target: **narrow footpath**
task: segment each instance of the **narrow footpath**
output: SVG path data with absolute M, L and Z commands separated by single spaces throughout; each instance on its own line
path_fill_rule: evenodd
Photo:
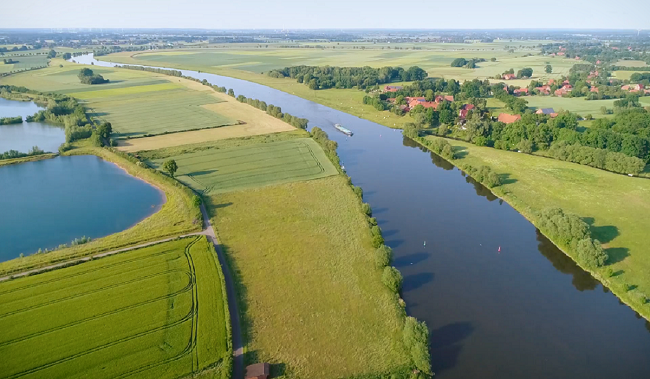
M 233 379 L 244 379 L 244 366 L 243 345 L 241 335 L 241 329 L 235 287 L 233 279 L 226 262 L 224 254 L 218 242 L 208 214 L 203 203 L 201 206 L 201 210 L 203 221 L 203 230 L 199 232 L 176 236 L 116 250 L 105 252 L 91 256 L 68 261 L 6 276 L 0 278 L 0 282 L 52 270 L 74 264 L 86 262 L 91 260 L 145 247 L 189 236 L 204 235 L 213 243 L 221 266 L 225 281 L 231 324 L 233 355 Z

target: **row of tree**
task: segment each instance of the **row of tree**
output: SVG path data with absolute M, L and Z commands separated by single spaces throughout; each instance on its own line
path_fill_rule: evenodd
M 265 102 L 257 99 L 247 98 L 243 95 L 239 95 L 236 99 L 240 102 L 245 103 L 252 106 L 264 111 L 268 114 L 274 117 L 282 120 L 290 124 L 295 127 L 302 129 L 306 129 L 308 124 L 309 120 L 304 118 L 300 118 L 287 113 L 282 112 L 281 108 Z
M 21 116 L 17 116 L 15 117 L 6 117 L 0 118 L 0 125 L 5 125 L 22 123 L 23 122 L 23 118 Z
M 372 68 L 367 66 L 363 67 L 307 66 L 293 66 L 269 71 L 267 75 L 276 78 L 283 78 L 288 77 L 296 80 L 300 83 L 303 83 L 313 90 L 333 88 L 351 88 L 355 87 L 363 89 L 377 85 L 399 81 L 408 81 L 421 80 L 427 77 L 427 72 L 419 67 L 413 66 L 406 70 L 400 67 L 394 67 Z
M 560 141 L 552 144 L 549 153 L 552 157 L 561 160 L 576 163 L 623 174 L 637 174 L 643 171 L 646 164 L 643 160 L 620 153 L 576 144 L 571 145 L 565 141 Z
M 9 159 L 19 158 L 44 154 L 45 152 L 42 150 L 37 146 L 33 146 L 27 153 L 22 153 L 18 151 L 14 150 L 10 150 L 6 152 L 2 153 L 0 153 L 0 160 Z

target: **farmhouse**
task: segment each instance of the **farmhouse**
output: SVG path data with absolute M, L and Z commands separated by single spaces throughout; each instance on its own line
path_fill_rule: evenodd
M 574 88 L 569 84 L 567 84 L 560 88 L 555 91 L 554 94 L 557 96 L 563 96 L 571 91 Z
M 500 113 L 498 117 L 498 121 L 508 124 L 513 123 L 521 119 L 521 115 L 513 115 L 504 113 Z
M 528 95 L 528 88 L 523 88 L 519 89 L 516 89 L 513 91 L 514 95 Z
M 644 86 L 641 84 L 632 84 L 628 85 L 623 85 L 620 90 L 634 92 L 639 92 L 643 90 Z
M 400 86 L 392 86 L 388 85 L 384 87 L 384 92 L 396 92 L 402 89 L 404 87 Z
M 516 75 L 514 74 L 503 74 L 502 77 L 504 80 L 511 80 L 516 79 Z
M 270 372 L 270 363 L 258 363 L 256 364 L 250 365 L 246 367 L 246 372 L 245 379 L 268 379 Z
M 557 116 L 557 114 L 554 110 L 553 108 L 540 108 L 534 113 L 539 114 L 543 114 L 548 115 L 553 118 Z
M 550 95 L 551 89 L 549 85 L 543 85 L 545 86 L 537 87 L 536 86 L 536 90 L 538 90 L 540 94 L 545 95 Z
M 454 99 L 452 95 L 441 96 L 440 95 L 435 97 L 435 101 L 427 101 L 425 97 L 404 97 L 407 102 L 409 110 L 414 108 L 418 105 L 421 105 L 426 108 L 431 108 L 436 109 L 439 104 L 444 101 L 449 101 L 453 103 Z
M 462 120 L 460 121 L 465 120 L 469 111 L 475 108 L 476 107 L 472 104 L 464 104 L 459 111 L 459 118 Z
M 590 92 L 599 93 L 599 89 L 595 86 L 591 86 L 590 88 Z

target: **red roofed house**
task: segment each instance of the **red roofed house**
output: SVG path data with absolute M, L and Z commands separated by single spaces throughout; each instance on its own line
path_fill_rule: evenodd
M 543 85 L 545 86 L 537 87 L 536 86 L 536 91 L 537 89 L 540 93 L 541 94 L 546 95 L 550 95 L 551 87 L 547 85 Z
M 246 372 L 245 379 L 268 379 L 270 375 L 270 363 L 258 363 L 256 364 L 250 365 L 246 367 Z
M 557 55 L 559 56 L 563 56 L 566 54 L 563 52 L 558 52 Z
M 453 95 L 446 95 L 445 97 L 444 95 L 444 100 L 452 102 L 454 101 L 454 99 Z
M 514 74 L 503 74 L 502 77 L 504 80 L 511 80 L 516 79 L 516 75 Z
M 475 108 L 476 107 L 472 104 L 464 104 L 459 111 L 459 118 L 463 121 L 466 117 L 469 111 Z
M 516 89 L 512 92 L 516 95 L 528 95 L 528 88 L 523 88 L 519 89 Z
M 625 85 L 620 88 L 625 91 L 636 92 L 642 91 L 644 87 L 642 84 L 632 84 L 628 85 Z
M 561 83 L 564 85 L 570 85 L 570 82 L 567 80 L 565 80 Z
M 599 89 L 597 87 L 593 86 L 590 88 L 590 92 L 599 93 Z
M 392 86 L 388 85 L 384 87 L 384 92 L 397 92 L 397 91 L 402 89 L 404 87 L 400 86 Z
M 513 123 L 521 119 L 521 116 L 519 115 L 513 115 L 504 113 L 500 113 L 498 117 L 498 121 L 508 124 Z
M 554 79 L 550 79 L 547 84 L 549 86 L 554 84 L 555 82 L 555 80 Z
M 572 90 L 572 86 L 570 85 L 565 85 L 559 89 L 558 89 L 553 93 L 557 96 L 562 96 L 566 94 Z

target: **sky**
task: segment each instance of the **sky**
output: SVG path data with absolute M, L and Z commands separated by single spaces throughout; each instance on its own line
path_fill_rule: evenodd
M 616 2 L 609 0 L 465 0 L 455 1 L 423 0 L 419 1 L 373 0 L 169 0 L 32 0 L 25 1 L 2 0 L 0 7 L 0 28 L 181 28 L 226 29 L 363 29 L 371 28 L 390 29 L 499 29 L 522 28 L 597 29 L 650 29 L 650 0 L 627 0 Z

